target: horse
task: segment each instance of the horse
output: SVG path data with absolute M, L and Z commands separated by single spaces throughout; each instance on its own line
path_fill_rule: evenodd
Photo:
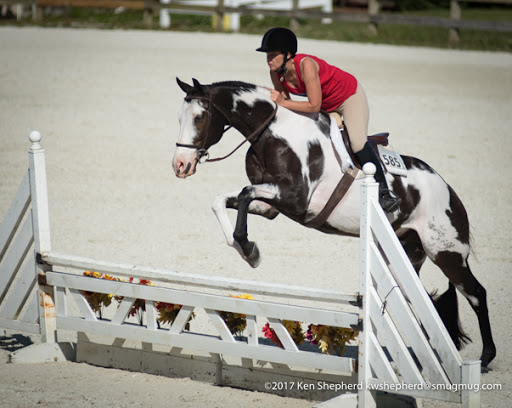
M 172 164 L 176 177 L 185 178 L 195 174 L 198 164 L 208 157 L 208 149 L 220 141 L 227 128 L 232 127 L 239 131 L 250 145 L 245 157 L 246 173 L 251 184 L 236 192 L 217 196 L 212 206 L 229 246 L 234 247 L 253 268 L 259 266 L 260 256 L 257 244 L 248 240 L 247 217 L 249 213 L 273 219 L 280 213 L 305 227 L 321 211 L 347 168 L 347 158 L 341 158 L 331 142 L 332 119 L 327 113 L 301 114 L 279 107 L 271 100 L 269 88 L 238 81 L 228 81 L 202 85 L 194 78 L 192 86 L 176 78 L 179 86 L 186 94 L 179 116 L 180 129 Z M 471 272 L 468 263 L 470 251 L 470 232 L 468 216 L 463 204 L 455 192 L 433 168 L 418 158 L 402 155 L 402 159 L 407 169 L 407 178 L 386 173 L 388 185 L 401 200 L 400 209 L 387 216 L 413 266 L 418 274 L 427 257 L 445 274 L 449 281 L 447 291 L 432 299 L 457 349 L 461 349 L 470 339 L 460 326 L 456 289 L 467 299 L 477 316 L 483 345 L 481 359 L 482 372 L 489 371 L 488 365 L 497 355 L 492 335 L 485 289 Z M 324 233 L 358 237 L 360 225 L 360 186 L 362 179 L 357 177 L 324 223 L 313 227 Z M 235 229 L 228 218 L 227 209 L 238 210 Z

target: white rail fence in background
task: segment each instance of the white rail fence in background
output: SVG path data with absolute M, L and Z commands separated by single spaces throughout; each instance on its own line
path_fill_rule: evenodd
M 157 345 L 206 353 L 212 357 L 217 367 L 216 383 L 235 384 L 223 376 L 227 356 L 237 356 L 246 362 L 254 360 L 310 369 L 320 378 L 330 371 L 329 381 L 335 381 L 342 373 L 356 384 L 357 393 L 342 394 L 320 405 L 324 407 L 335 406 L 343 399 L 343 406 L 376 407 L 376 389 L 417 398 L 431 398 L 460 403 L 465 407 L 480 407 L 480 360 L 462 361 L 430 299 L 411 265 L 378 202 L 378 184 L 373 181 L 374 168 L 365 167 L 366 179 L 361 192 L 361 219 L 360 290 L 358 294 L 341 294 L 335 291 L 182 273 L 170 270 L 103 261 L 53 252 L 51 248 L 44 151 L 40 145 L 40 135 L 34 131 L 30 136 L 29 169 L 0 228 L 0 327 L 16 331 L 41 334 L 41 342 L 12 353 L 11 361 L 56 361 L 66 358 L 60 337 L 62 331 L 79 332 L 77 349 L 80 350 L 80 339 L 87 338 L 81 361 L 98 363 L 92 355 L 100 353 L 101 345 L 92 340 L 94 336 L 112 339 L 106 343 L 128 348 L 128 341 L 143 343 L 145 359 L 156 352 Z M 328 355 L 297 346 L 283 323 L 284 319 L 359 330 L 358 357 Z M 86 297 L 87 292 L 109 294 L 117 297 L 120 305 L 111 316 L 96 317 Z M 156 302 L 183 305 L 169 329 L 157 324 Z M 218 311 L 245 314 L 247 321 L 244 338 L 235 338 Z M 85 270 L 117 276 L 151 280 L 156 286 L 141 285 L 118 280 L 93 279 L 82 275 Z M 260 338 L 262 327 L 268 321 L 282 343 L 282 348 L 270 345 Z M 186 328 L 193 313 L 205 315 L 210 327 L 209 331 L 194 327 Z M 135 324 L 129 315 L 135 303 L 141 301 L 145 306 L 145 320 Z M 252 300 L 228 297 L 226 292 L 238 291 L 260 296 L 266 300 Z M 122 353 L 109 356 L 108 366 L 128 367 Z M 340 304 L 350 307 L 352 311 L 340 311 Z M 331 306 L 304 306 L 308 302 Z M 319 394 L 310 394 L 311 399 L 320 399 Z

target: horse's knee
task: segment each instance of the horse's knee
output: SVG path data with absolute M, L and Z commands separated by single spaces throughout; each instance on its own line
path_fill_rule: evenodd
M 216 196 L 212 204 L 212 207 L 211 207 L 214 213 L 218 213 L 222 211 L 226 208 L 226 197 L 222 195 L 217 195 L 219 196 Z
M 239 194 L 237 198 L 240 204 L 243 203 L 250 203 L 254 197 L 253 198 L 254 187 L 252 186 L 245 186 Z

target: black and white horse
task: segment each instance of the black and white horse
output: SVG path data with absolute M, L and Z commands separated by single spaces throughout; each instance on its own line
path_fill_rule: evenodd
M 193 175 L 201 158 L 206 155 L 209 148 L 220 141 L 227 125 L 234 127 L 251 142 L 246 157 L 246 172 L 251 183 L 240 191 L 218 196 L 212 206 L 229 245 L 237 249 L 241 256 L 254 267 L 258 266 L 260 258 L 256 244 L 247 239 L 247 213 L 260 215 L 272 219 L 281 213 L 304 226 L 321 211 L 340 179 L 347 163 L 335 153 L 331 140 L 331 117 L 327 114 L 298 114 L 283 108 L 276 109 L 267 88 L 240 82 L 223 82 L 203 86 L 195 79 L 192 86 L 178 80 L 178 84 L 186 94 L 179 116 L 180 132 L 172 166 L 177 177 L 183 178 Z M 435 300 L 437 308 L 455 344 L 459 348 L 469 340 L 459 326 L 456 288 L 467 298 L 478 318 L 483 344 L 482 367 L 486 368 L 496 355 L 496 349 L 492 337 L 485 290 L 472 273 L 468 264 L 470 249 L 469 221 L 464 206 L 455 192 L 434 169 L 417 158 L 402 156 L 408 172 L 407 178 L 387 174 L 388 185 L 401 199 L 400 208 L 388 217 L 406 252 L 418 273 L 427 256 L 449 279 L 449 289 Z M 361 178 L 357 178 L 324 224 L 315 229 L 327 233 L 359 237 L 360 199 L 359 195 Z M 227 208 L 239 210 L 234 230 L 227 215 Z

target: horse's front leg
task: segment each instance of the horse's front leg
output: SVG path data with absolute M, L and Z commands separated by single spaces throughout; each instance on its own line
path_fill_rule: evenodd
M 249 213 L 262 216 L 271 219 L 275 218 L 279 213 L 273 206 L 262 201 L 252 198 L 252 200 L 243 199 L 243 207 L 247 207 L 241 211 L 245 214 L 245 241 L 242 237 L 242 246 L 234 236 L 235 233 L 227 214 L 227 208 L 239 209 L 239 197 L 243 195 L 245 188 L 242 193 L 236 192 L 217 196 L 213 204 L 212 208 L 218 220 L 226 239 L 228 245 L 235 248 L 243 258 L 253 267 L 259 266 L 259 256 L 253 255 L 258 252 L 255 244 L 247 242 L 247 214 Z M 237 226 L 241 218 L 239 213 L 237 220 Z
M 238 196 L 238 212 L 236 224 L 233 234 L 234 239 L 239 245 L 243 252 L 243 258 L 254 268 L 259 266 L 261 259 L 258 247 L 256 243 L 248 240 L 247 223 L 247 217 L 251 204 L 256 200 L 274 200 L 278 194 L 278 190 L 276 186 L 269 184 L 263 184 L 259 185 L 251 185 L 244 188 Z M 259 203 L 264 204 L 265 202 L 260 202 Z

